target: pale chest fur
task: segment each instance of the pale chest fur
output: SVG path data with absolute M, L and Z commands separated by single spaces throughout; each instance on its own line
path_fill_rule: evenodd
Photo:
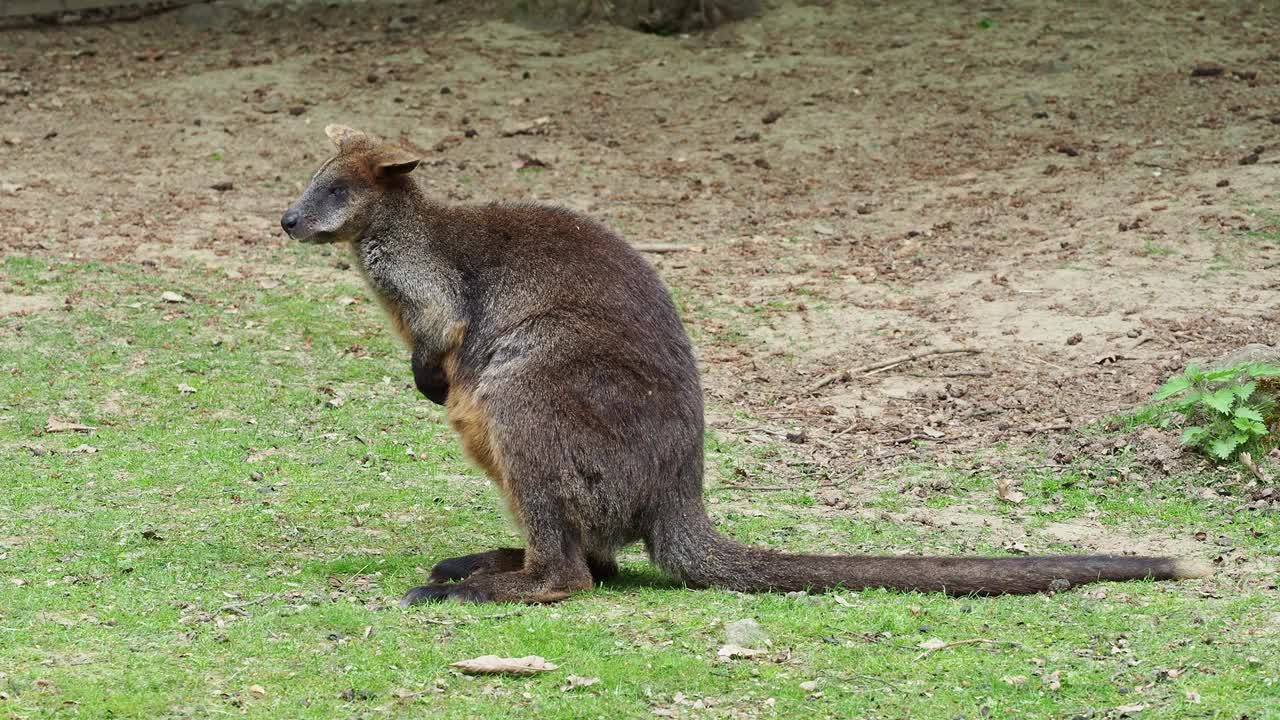
M 432 273 L 425 269 L 415 272 L 403 263 L 388 262 L 383 248 L 370 249 L 356 244 L 353 248 L 354 259 L 367 284 L 383 308 L 393 328 L 409 349 L 436 354 L 451 352 L 461 346 L 467 323 L 459 311 L 454 292 L 450 292 L 446 276 L 441 273 Z

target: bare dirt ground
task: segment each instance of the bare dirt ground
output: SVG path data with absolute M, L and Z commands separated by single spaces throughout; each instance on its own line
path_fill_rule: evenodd
M 798 451 L 836 471 L 1047 436 L 1136 405 L 1186 360 L 1278 338 L 1276 202 L 1280 185 L 1280 11 L 1259 2 L 1122 2 L 1077 7 L 1046 3 L 774 2 L 764 16 L 699 36 L 656 37 L 603 26 L 547 35 L 504 22 L 473 4 L 458 2 L 292 7 L 199 6 L 127 23 L 53 25 L 0 29 L 0 246 L 8 253 L 227 268 L 250 283 L 289 273 L 347 276 L 339 267 L 281 265 L 278 217 L 329 151 L 320 128 L 337 121 L 398 139 L 426 156 L 419 173 L 448 200 L 534 199 L 570 205 L 604 219 L 637 243 L 679 243 L 691 250 L 651 256 L 680 299 L 698 343 L 715 425 L 732 432 L 792 437 Z M 978 351 L 929 358 L 813 388 L 827 375 L 920 351 L 957 346 Z M 4 311 L 41 311 L 62 301 L 4 297 Z

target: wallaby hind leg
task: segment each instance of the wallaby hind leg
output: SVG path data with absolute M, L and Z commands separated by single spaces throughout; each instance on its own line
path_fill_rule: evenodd
M 439 562 L 432 569 L 430 579 L 432 583 L 442 583 L 462 580 L 478 572 L 503 572 L 519 570 L 524 566 L 524 550 L 517 548 L 501 548 L 494 550 L 446 559 Z

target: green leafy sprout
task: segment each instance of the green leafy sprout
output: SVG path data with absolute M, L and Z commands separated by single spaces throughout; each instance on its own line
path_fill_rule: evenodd
M 1168 380 L 1152 399 L 1166 410 L 1158 416 L 1161 428 L 1177 424 L 1183 428 L 1181 440 L 1184 445 L 1196 448 L 1221 463 L 1237 458 L 1241 452 L 1248 452 L 1256 457 L 1261 456 L 1280 443 L 1274 430 L 1280 422 L 1276 399 L 1277 382 L 1269 379 L 1280 377 L 1280 366 L 1252 361 L 1220 369 L 1205 371 L 1190 364 L 1183 373 Z

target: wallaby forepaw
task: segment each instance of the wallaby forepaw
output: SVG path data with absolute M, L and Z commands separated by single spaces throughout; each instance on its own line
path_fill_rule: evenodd
M 434 584 L 414 587 L 405 594 L 400 601 L 400 607 L 405 608 L 418 604 L 429 602 L 438 602 L 444 600 L 452 586 Z
M 480 569 L 482 565 L 472 556 L 462 556 L 439 561 L 431 570 L 430 579 L 432 583 L 443 583 L 465 579 Z

